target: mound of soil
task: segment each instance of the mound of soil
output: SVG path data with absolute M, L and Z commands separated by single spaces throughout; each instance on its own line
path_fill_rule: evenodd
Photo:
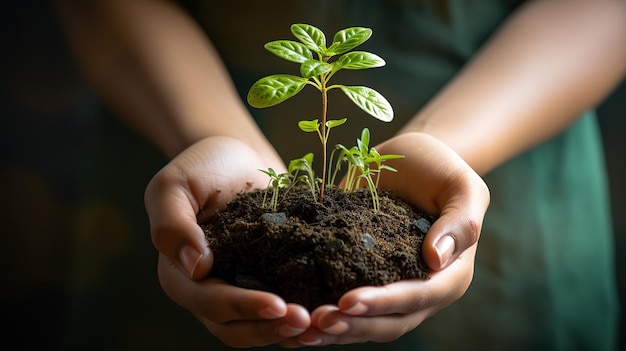
M 421 256 L 421 251 L 423 239 L 431 224 L 436 218 L 417 209 L 388 192 L 380 191 L 380 212 L 374 212 L 370 193 L 364 189 L 349 193 L 336 188 L 326 189 L 323 203 L 319 203 L 307 188 L 297 188 L 281 194 L 277 210 L 273 212 L 267 208 L 262 208 L 264 191 L 258 190 L 241 194 L 202 226 L 214 255 L 214 265 L 211 275 L 225 280 L 237 286 L 276 293 L 288 302 L 298 303 L 311 310 L 322 304 L 335 304 L 346 291 L 365 285 L 382 285 L 403 279 L 417 278 L 428 279 L 428 269 Z

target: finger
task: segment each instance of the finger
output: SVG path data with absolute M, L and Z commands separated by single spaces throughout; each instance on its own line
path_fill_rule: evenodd
M 172 168 L 165 168 L 155 175 L 146 188 L 145 197 L 145 205 L 150 223 L 152 241 L 157 250 L 165 255 L 189 277 L 193 279 L 199 279 L 207 275 L 212 266 L 213 258 L 209 249 L 202 229 L 198 226 L 196 218 L 197 204 L 192 196 L 186 193 L 183 186 L 177 186 L 179 182 L 178 175 L 173 173 Z
M 469 286 L 473 277 L 474 257 L 477 245 L 473 245 L 444 270 L 433 272 L 429 279 L 423 280 L 417 279 L 403 280 L 379 287 L 368 286 L 351 290 L 342 296 L 338 303 L 339 310 L 344 314 L 356 316 L 373 316 L 397 314 L 407 314 L 430 309 L 434 306 L 438 309 L 446 306 L 462 296 Z
M 472 258 L 476 246 L 474 246 L 442 272 L 435 272 L 429 280 L 410 280 L 397 282 L 381 287 L 366 287 L 355 289 L 345 294 L 339 301 L 339 306 L 322 306 L 313 311 L 311 316 L 313 328 L 298 336 L 297 341 L 302 345 L 318 346 L 332 344 L 360 343 L 369 341 L 380 342 L 393 341 L 416 327 L 438 311 L 460 298 L 468 288 L 472 278 L 473 264 Z
M 416 280 L 418 279 L 405 280 L 378 287 L 368 286 L 355 289 L 345 294 L 339 301 L 339 310 L 348 315 L 361 316 L 376 316 L 394 314 L 404 314 L 411 313 L 422 310 L 440 302 L 445 298 L 446 291 L 440 291 L 437 281 L 433 282 L 432 277 L 428 280 Z
M 220 280 L 211 278 L 198 282 L 190 280 L 165 256 L 161 254 L 159 258 L 158 269 L 159 279 L 163 289 L 170 298 L 193 313 L 216 323 L 225 323 L 240 320 L 276 319 L 284 317 L 287 312 L 287 307 L 284 301 L 276 295 L 261 291 L 238 288 Z
M 436 270 L 441 270 L 457 259 L 460 254 L 478 242 L 480 235 L 484 216 L 490 201 L 488 188 L 476 173 L 461 170 L 458 175 L 452 178 L 447 194 L 453 194 L 438 199 L 442 209 L 439 217 L 430 228 L 424 240 L 422 252 L 425 261 L 429 268 Z
M 427 265 L 430 269 L 438 271 L 443 269 L 456 259 L 460 254 L 470 247 L 478 242 L 481 230 L 482 222 L 482 214 L 472 213 L 468 206 L 459 205 L 467 209 L 460 209 L 455 206 L 458 204 L 452 204 L 445 207 L 440 216 L 433 224 L 425 237 L 422 249 L 422 255 Z
M 290 304 L 287 308 L 286 314 L 283 318 L 271 320 L 244 320 L 231 322 L 222 324 L 205 321 L 208 330 L 228 346 L 241 348 L 245 347 L 262 346 L 279 343 L 289 344 L 290 339 L 292 344 L 296 337 L 307 329 L 310 325 L 310 319 L 307 311 L 302 306 Z
M 298 344 L 308 346 L 321 346 L 333 344 L 349 344 L 371 342 L 386 343 L 397 339 L 414 328 L 427 318 L 427 312 L 405 315 L 391 315 L 372 317 L 349 317 L 344 315 L 337 311 L 327 316 L 332 319 L 334 324 L 323 329 L 311 328 L 297 337 Z M 337 324 L 342 327 L 336 328 Z
M 239 288 L 228 284 L 218 279 L 208 279 L 198 282 L 187 279 L 177 266 L 168 261 L 167 256 L 161 255 L 159 259 L 159 279 L 164 290 L 170 298 L 194 314 L 206 327 L 210 332 L 227 345 L 235 347 L 261 346 L 276 343 L 300 334 L 310 326 L 310 317 L 307 310 L 301 306 L 293 304 L 286 304 L 276 295 L 264 292 Z
M 484 215 L 489 204 L 489 190 L 484 182 L 458 154 L 434 137 L 418 133 L 412 133 L 399 136 L 378 146 L 381 152 L 395 152 L 399 150 L 406 150 L 404 159 L 390 160 L 387 164 L 397 169 L 397 173 L 386 174 L 381 180 L 381 187 L 387 187 L 399 192 L 405 199 L 426 211 L 440 216 L 427 233 L 423 247 L 424 260 L 431 269 L 441 270 L 457 258 L 459 254 L 478 241 Z M 424 168 L 423 164 L 437 164 L 437 167 Z
M 207 275 L 212 265 L 211 253 L 207 246 L 203 232 L 197 223 L 201 223 L 241 192 L 250 190 L 254 186 L 260 186 L 265 180 L 264 175 L 257 170 L 262 164 L 255 151 L 244 143 L 230 138 L 213 137 L 201 140 L 187 149 L 156 174 L 146 188 L 145 202 L 150 222 L 152 238 L 155 247 L 174 262 L 193 279 L 199 279 Z M 236 160 L 226 156 L 232 154 L 244 155 Z

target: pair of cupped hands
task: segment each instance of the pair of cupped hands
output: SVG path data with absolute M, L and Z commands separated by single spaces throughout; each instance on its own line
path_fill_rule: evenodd
M 426 319 L 460 298 L 468 288 L 472 280 L 476 250 L 483 219 L 489 203 L 489 192 L 483 180 L 452 150 L 436 138 L 422 133 L 399 134 L 374 148 L 382 154 L 403 154 L 406 158 L 388 161 L 388 165 L 397 169 L 398 173 L 386 172 L 380 181 L 380 187 L 389 189 L 420 208 L 440 216 L 426 235 L 422 254 L 431 270 L 429 280 L 405 280 L 379 287 L 361 287 L 345 293 L 335 305 L 323 305 L 310 312 L 300 305 L 285 302 L 282 298 L 272 293 L 240 288 L 209 276 L 214 261 L 199 224 L 243 190 L 264 187 L 269 179 L 259 169 L 273 168 L 280 172 L 286 168 L 276 157 L 270 158 L 244 142 L 228 137 L 210 137 L 197 142 L 178 155 L 154 176 L 146 188 L 145 203 L 150 222 L 152 241 L 159 252 L 158 275 L 162 288 L 171 299 L 194 315 L 214 335 L 227 345 L 234 347 L 245 347 L 278 344 L 289 349 L 302 346 L 392 341 L 413 329 Z

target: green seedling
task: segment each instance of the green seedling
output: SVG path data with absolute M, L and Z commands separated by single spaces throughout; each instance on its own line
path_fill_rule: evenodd
M 322 175 L 319 194 L 319 202 L 323 200 L 327 169 L 327 151 L 328 133 L 330 129 L 345 123 L 346 119 L 327 120 L 328 103 L 327 94 L 329 90 L 339 89 L 363 111 L 380 120 L 387 122 L 393 120 L 393 110 L 389 102 L 377 91 L 365 86 L 349 86 L 338 84 L 329 85 L 330 79 L 339 71 L 343 69 L 356 70 L 380 67 L 385 65 L 385 61 L 375 54 L 363 51 L 350 51 L 368 40 L 372 33 L 372 29 L 361 27 L 352 27 L 341 30 L 334 35 L 331 45 L 327 46 L 325 34 L 319 29 L 309 24 L 293 24 L 290 31 L 298 41 L 286 40 L 275 40 L 264 45 L 266 49 L 279 57 L 292 62 L 300 64 L 300 76 L 285 74 L 276 74 L 262 78 L 253 84 L 248 93 L 247 100 L 250 105 L 256 108 L 264 108 L 276 105 L 296 95 L 308 84 L 321 91 L 322 103 L 321 118 L 308 121 L 300 121 L 298 125 L 304 132 L 316 132 L 319 136 L 322 146 Z
M 377 189 L 379 184 L 380 174 L 382 170 L 397 172 L 397 170 L 389 166 L 383 164 L 384 161 L 394 159 L 403 158 L 403 155 L 390 154 L 382 155 L 373 147 L 369 148 L 370 133 L 368 128 L 364 128 L 361 134 L 361 138 L 357 140 L 357 145 L 349 149 L 339 143 L 335 149 L 340 151 L 335 169 L 334 178 L 341 165 L 344 161 L 348 163 L 344 191 L 353 191 L 357 189 L 361 180 L 365 180 L 372 197 L 373 207 L 377 213 L 380 208 L 380 203 Z M 376 181 L 372 178 L 376 175 Z
M 312 165 L 314 156 L 313 153 L 308 153 L 301 158 L 290 161 L 288 167 L 288 171 L 291 176 L 293 180 L 292 184 L 296 184 L 297 182 L 301 182 L 308 186 L 311 192 L 314 200 L 316 198 L 317 190 L 317 180 L 315 177 Z M 299 175 L 302 170 L 306 174 Z
M 309 153 L 300 158 L 290 161 L 287 173 L 276 173 L 273 168 L 269 168 L 266 170 L 258 169 L 267 175 L 270 179 L 264 193 L 262 208 L 266 207 L 268 193 L 271 189 L 272 193 L 269 205 L 273 212 L 276 212 L 279 196 L 279 190 L 284 189 L 288 190 L 298 183 L 304 183 L 310 190 L 314 199 L 316 198 L 317 190 L 317 183 L 312 166 L 313 158 L 314 157 L 313 153 Z M 299 173 L 304 172 L 304 174 Z
M 260 169 L 260 171 L 268 175 L 270 179 L 268 185 L 265 190 L 263 201 L 262 208 L 265 208 L 267 199 L 267 195 L 270 190 L 272 191 L 272 196 L 270 202 L 270 206 L 273 212 L 276 212 L 278 201 L 279 189 L 286 188 L 291 184 L 291 181 L 288 173 L 283 173 L 277 174 L 273 168 L 269 168 L 265 170 Z

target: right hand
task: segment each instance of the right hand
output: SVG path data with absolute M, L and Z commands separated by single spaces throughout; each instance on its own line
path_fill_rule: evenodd
M 489 190 L 484 182 L 464 160 L 443 142 L 427 134 L 414 132 L 398 135 L 375 147 L 382 154 L 403 154 L 406 158 L 391 160 L 385 163 L 398 171 L 384 173 L 379 184 L 380 188 L 391 190 L 398 196 L 429 213 L 439 215 L 424 238 L 422 253 L 430 271 L 428 280 L 408 279 L 381 286 L 364 286 L 346 292 L 335 305 L 323 305 L 311 312 L 312 328 L 298 337 L 295 342 L 287 341 L 281 345 L 288 347 L 308 345 L 350 344 L 368 342 L 389 342 L 417 327 L 425 320 L 462 297 L 469 287 L 473 277 L 475 255 L 484 217 L 490 200 Z
M 258 346 L 277 343 L 301 333 L 310 326 L 310 316 L 304 307 L 287 303 L 277 295 L 260 291 L 238 288 L 218 279 L 212 278 L 205 279 L 212 267 L 213 259 L 202 229 L 199 225 L 242 191 L 265 187 L 268 179 L 259 169 L 273 168 L 278 172 L 285 172 L 284 165 L 275 154 L 265 155 L 239 140 L 223 137 L 212 137 L 201 140 L 182 152 L 155 175 L 149 183 L 145 193 L 145 203 L 150 222 L 152 240 L 159 253 L 158 273 L 161 286 L 170 298 L 196 316 L 210 332 L 227 345 L 239 347 Z

